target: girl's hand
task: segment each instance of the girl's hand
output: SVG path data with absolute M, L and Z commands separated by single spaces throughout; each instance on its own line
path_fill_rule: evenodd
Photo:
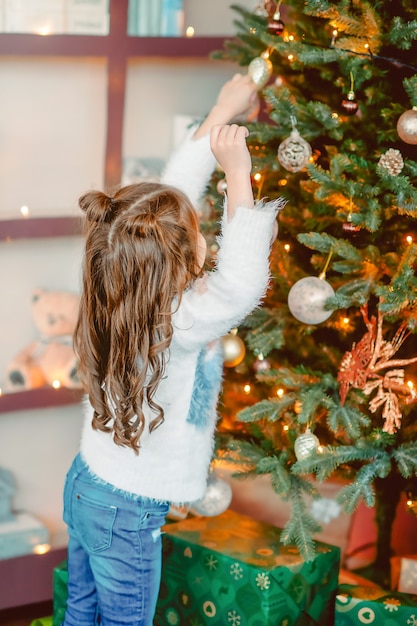
M 217 125 L 213 127 L 210 136 L 210 144 L 213 153 L 228 178 L 235 173 L 242 175 L 250 175 L 252 165 L 250 156 L 246 141 L 248 135 L 248 131 L 246 127 L 234 124 L 230 125 Z
M 234 124 L 230 125 L 217 125 L 212 128 L 210 136 L 210 144 L 214 155 L 225 173 L 227 185 L 228 211 L 229 219 L 234 213 L 235 209 L 239 206 L 250 208 L 253 207 L 254 202 L 250 175 L 252 166 L 250 154 L 246 142 L 248 131 L 245 127 Z

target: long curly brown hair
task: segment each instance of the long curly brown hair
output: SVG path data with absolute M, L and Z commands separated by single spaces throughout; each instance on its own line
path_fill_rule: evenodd
M 175 188 L 158 183 L 144 182 L 123 187 L 111 198 L 102 192 L 92 191 L 85 194 L 78 201 L 85 214 L 86 239 L 83 269 L 83 285 L 79 314 L 74 336 L 74 346 L 79 362 L 79 374 L 94 410 L 93 429 L 112 433 L 116 444 L 130 447 L 138 454 L 140 438 L 145 426 L 143 404 L 147 403 L 156 415 L 149 426 L 151 432 L 164 421 L 163 409 L 154 401 L 155 393 L 164 374 L 173 330 L 171 320 L 174 301 L 178 307 L 183 292 L 201 272 L 198 266 L 198 218 L 192 205 L 184 194 Z

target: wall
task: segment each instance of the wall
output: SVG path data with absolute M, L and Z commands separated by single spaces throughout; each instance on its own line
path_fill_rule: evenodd
M 0 220 L 51 216 L 78 215 L 77 199 L 88 188 L 103 188 L 106 112 L 106 65 L 98 59 L 18 58 L 0 56 L 0 81 L 2 85 L 0 104 Z M 214 60 L 171 59 L 157 58 L 130 62 L 127 83 L 123 153 L 126 162 L 154 159 L 163 164 L 177 139 L 175 129 L 178 119 L 204 116 L 214 102 L 219 88 L 237 70 L 233 66 Z M 15 509 L 31 512 L 50 528 L 53 545 L 63 545 L 67 539 L 62 519 L 61 495 L 66 471 L 78 447 L 81 423 L 80 408 L 70 406 L 0 414 L 0 465 L 12 471 L 16 481 Z M 7 364 L 16 352 L 37 336 L 31 317 L 30 297 L 35 287 L 75 291 L 79 290 L 82 240 L 76 236 L 56 239 L 25 239 L 0 242 L 0 280 L 2 299 L 0 310 L 0 388 L 4 388 L 4 374 Z M 213 3 L 188 1 L 190 21 L 196 24 L 196 34 L 232 34 L 234 30 L 229 6 L 217 0 Z M 24 218 L 19 211 L 24 204 L 29 210 L 29 217 Z

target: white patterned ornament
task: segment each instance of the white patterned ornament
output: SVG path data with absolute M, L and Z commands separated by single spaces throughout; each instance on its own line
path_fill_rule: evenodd
M 213 471 L 209 475 L 207 483 L 206 491 L 202 499 L 192 503 L 190 508 L 190 512 L 197 515 L 213 517 L 219 515 L 229 508 L 232 498 L 232 489 L 229 483 L 218 477 Z
M 272 62 L 268 58 L 264 56 L 260 56 L 253 59 L 250 63 L 248 67 L 248 73 L 252 80 L 259 89 L 261 89 L 265 86 L 272 74 L 273 68 Z
M 303 139 L 297 129 L 293 128 L 290 136 L 279 145 L 277 157 L 280 164 L 287 170 L 293 172 L 297 172 L 303 169 L 308 163 L 312 154 L 312 149 L 309 143 Z
M 324 306 L 328 298 L 336 295 L 330 284 L 323 279 L 313 276 L 309 276 L 301 279 L 294 284 L 290 290 L 288 297 L 288 304 L 291 314 L 298 320 L 306 324 L 318 324 L 323 322 L 329 318 L 333 312 L 332 310 L 326 310 Z
M 316 435 L 315 436 L 307 426 L 304 434 L 299 435 L 295 441 L 294 448 L 295 455 L 298 461 L 303 460 L 307 458 L 312 452 L 317 450 L 320 446 L 320 442 Z

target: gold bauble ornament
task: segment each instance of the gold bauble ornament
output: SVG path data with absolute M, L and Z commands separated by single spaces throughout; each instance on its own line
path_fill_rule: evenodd
M 262 56 L 257 57 L 251 61 L 248 67 L 248 73 L 252 80 L 259 89 L 261 89 L 265 86 L 272 74 L 273 68 L 272 63 L 267 56 L 260 55 Z
M 243 360 L 245 356 L 246 352 L 246 348 L 244 343 L 242 339 L 235 333 L 232 332 L 227 335 L 223 336 L 221 340 L 223 350 L 224 360 L 224 367 L 234 367 L 240 364 Z
M 402 114 L 398 120 L 397 125 L 397 131 L 399 136 L 401 140 L 408 144 L 417 145 L 417 107 L 414 106 L 412 109 L 407 111 Z

